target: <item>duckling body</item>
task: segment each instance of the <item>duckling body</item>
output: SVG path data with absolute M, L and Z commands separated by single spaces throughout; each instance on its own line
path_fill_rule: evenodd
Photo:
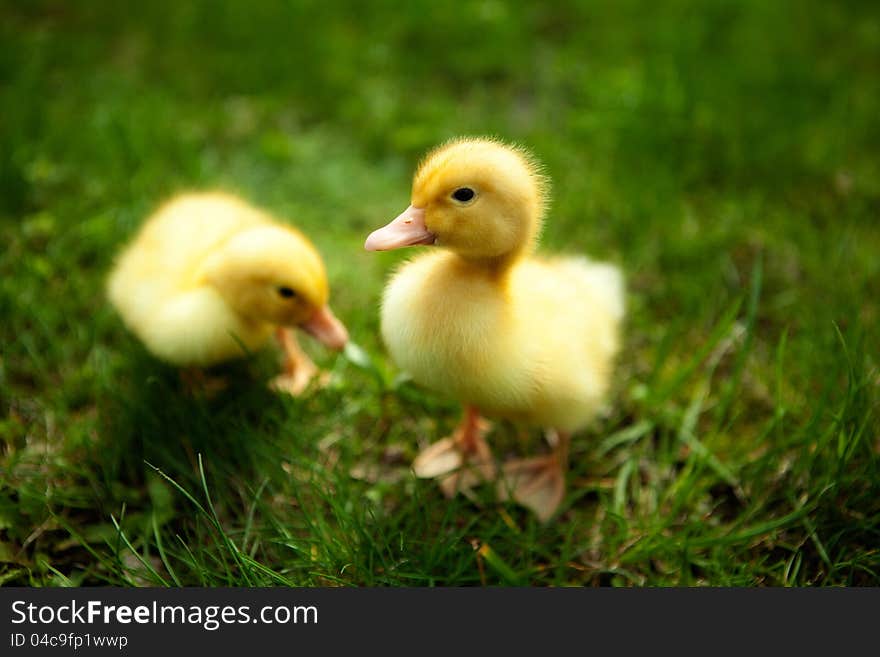
M 326 304 L 328 294 L 326 276 L 320 256 L 302 233 L 232 195 L 217 192 L 185 194 L 170 200 L 149 217 L 131 244 L 121 254 L 108 280 L 108 297 L 128 327 L 156 357 L 180 367 L 203 367 L 240 357 L 263 346 L 275 334 L 287 327 L 302 326 L 331 346 L 339 349 L 347 338 L 344 327 L 333 316 Z
M 207 259 L 232 237 L 245 231 L 271 225 L 265 215 L 231 196 L 216 194 L 183 196 L 163 206 L 145 225 L 136 239 L 120 258 L 109 282 L 109 297 L 130 330 L 160 359 L 179 366 L 208 366 L 244 355 L 245 351 L 258 349 L 270 338 L 274 328 L 271 324 L 236 313 L 213 286 L 203 285 L 203 266 Z
M 571 432 L 583 428 L 593 417 L 607 390 L 612 360 L 617 350 L 616 326 L 622 314 L 622 282 L 617 269 L 578 258 L 523 259 L 502 274 L 475 267 L 448 252 L 428 253 L 404 265 L 389 282 L 384 297 L 381 322 L 383 339 L 394 361 L 418 382 L 480 408 L 483 414 Z
M 393 360 L 419 383 L 460 400 L 466 408 L 464 421 L 454 435 L 425 449 L 413 464 L 417 476 L 438 477 L 446 494 L 498 475 L 483 436 L 480 414 L 544 427 L 556 440 L 552 454 L 505 464 L 499 492 L 531 508 L 543 520 L 549 519 L 562 501 L 570 434 L 588 425 L 605 399 L 619 345 L 619 330 L 624 311 L 623 279 L 618 268 L 579 257 L 541 257 L 533 255 L 546 203 L 546 183 L 533 159 L 525 152 L 493 140 L 461 139 L 439 147 L 425 158 L 414 178 L 411 206 L 390 224 L 368 236 L 367 250 L 384 250 L 425 244 L 437 248 L 402 265 L 389 281 L 384 294 L 381 315 L 382 336 Z M 469 475 L 461 469 L 470 463 L 476 467 Z

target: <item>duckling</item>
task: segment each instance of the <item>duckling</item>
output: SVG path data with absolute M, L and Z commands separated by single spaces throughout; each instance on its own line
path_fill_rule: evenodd
M 302 233 L 232 195 L 219 192 L 185 193 L 168 201 L 148 218 L 137 235 L 120 255 L 108 280 L 107 295 L 127 326 L 157 358 L 183 368 L 202 368 L 240 357 L 263 346 L 274 334 L 284 352 L 284 372 L 273 380 L 273 388 L 295 394 L 302 392 L 318 370 L 298 344 L 292 326 L 303 329 L 331 349 L 341 349 L 349 338 L 345 328 L 327 305 L 329 291 L 324 265 L 316 249 Z
M 571 434 L 588 425 L 604 402 L 619 345 L 620 324 L 624 314 L 624 285 L 619 268 L 578 257 L 540 257 L 534 254 L 547 202 L 547 182 L 534 158 L 524 150 L 490 139 L 462 138 L 444 144 L 427 155 L 414 176 L 410 206 L 386 226 L 371 233 L 365 243 L 366 250 L 379 251 L 424 244 L 432 249 L 403 264 L 386 285 L 381 308 L 381 334 L 393 360 L 418 383 L 458 399 L 465 407 L 464 419 L 453 435 L 425 448 L 412 463 L 416 476 L 439 479 L 447 496 L 483 481 L 498 480 L 498 493 L 532 510 L 542 522 L 550 519 L 564 500 L 565 480 Z M 507 419 L 545 428 L 554 448 L 549 454 L 507 463 L 499 474 L 484 436 L 487 428 L 482 416 Z

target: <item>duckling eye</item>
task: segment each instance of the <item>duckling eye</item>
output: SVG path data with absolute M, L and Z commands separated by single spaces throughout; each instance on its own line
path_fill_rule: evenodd
M 460 202 L 466 202 L 471 200 L 474 198 L 475 194 L 474 190 L 468 187 L 462 187 L 455 190 L 452 194 L 452 198 Z
M 281 297 L 286 298 L 292 298 L 296 296 L 296 292 L 292 289 L 286 286 L 278 287 L 278 293 Z

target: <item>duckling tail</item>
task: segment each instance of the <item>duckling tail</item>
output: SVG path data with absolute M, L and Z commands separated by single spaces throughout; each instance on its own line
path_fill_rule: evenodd
M 616 320 L 621 320 L 625 313 L 625 286 L 623 274 L 619 268 L 607 263 L 597 263 L 584 257 L 566 258 L 566 263 L 572 276 L 576 278 L 589 288 L 593 297 L 606 307 L 609 314 Z

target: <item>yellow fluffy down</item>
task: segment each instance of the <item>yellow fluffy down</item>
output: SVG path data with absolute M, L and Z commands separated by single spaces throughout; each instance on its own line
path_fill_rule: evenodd
M 619 348 L 618 326 L 623 315 L 623 286 L 620 272 L 615 267 L 578 258 L 542 259 L 530 258 L 515 264 L 504 284 L 444 252 L 427 254 L 402 266 L 387 286 L 382 307 L 382 336 L 395 362 L 421 384 L 478 407 L 484 414 L 572 432 L 587 424 L 600 406 L 608 387 L 613 359 Z

